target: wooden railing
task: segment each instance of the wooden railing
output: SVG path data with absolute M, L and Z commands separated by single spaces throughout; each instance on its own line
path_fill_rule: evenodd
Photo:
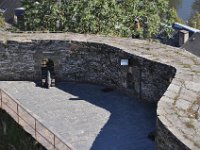
M 0 108 L 4 110 L 20 125 L 24 128 L 24 130 L 31 134 L 36 140 L 46 148 L 49 150 L 71 150 L 71 148 L 57 136 L 49 129 L 43 124 L 32 114 L 24 107 L 19 103 L 19 101 L 14 98 L 4 91 L 5 90 L 0 89 Z

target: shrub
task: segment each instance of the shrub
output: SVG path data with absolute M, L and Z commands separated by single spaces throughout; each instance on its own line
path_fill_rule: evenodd
M 162 0 L 151 1 L 147 0 L 85 0 L 61 0 L 61 4 L 53 0 L 38 0 L 38 2 L 35 0 L 24 0 L 23 5 L 26 11 L 25 14 L 25 24 L 26 30 L 37 30 L 60 31 L 64 31 L 81 33 L 104 34 L 109 35 L 113 35 L 125 37 L 135 37 L 150 38 L 154 37 L 158 34 L 160 30 L 170 25 L 176 19 L 172 16 L 173 12 L 168 5 L 168 1 Z

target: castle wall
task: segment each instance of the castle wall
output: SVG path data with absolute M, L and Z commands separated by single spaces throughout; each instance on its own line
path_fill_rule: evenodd
M 200 59 L 188 52 L 180 49 L 152 42 L 142 40 L 119 38 L 91 35 L 84 35 L 68 33 L 36 33 L 32 34 L 26 33 L 21 34 L 13 33 L 2 33 L 0 37 L 0 80 L 20 80 L 41 81 L 41 63 L 43 59 L 48 58 L 54 61 L 56 77 L 56 82 L 65 81 L 88 82 L 98 84 L 102 84 L 110 87 L 114 87 L 129 94 L 133 95 L 138 98 L 152 102 L 157 102 L 157 122 L 156 149 L 161 150 L 169 149 L 177 150 L 200 149 L 199 140 L 200 140 L 199 127 L 199 120 L 200 112 L 199 108 L 200 86 Z M 126 66 L 121 66 L 121 59 L 128 59 L 130 63 Z
M 1 73 L 0 80 L 20 80 L 41 81 L 41 64 L 43 59 L 47 58 L 54 61 L 56 77 L 56 81 L 69 81 L 88 82 L 106 85 L 110 87 L 114 87 L 129 93 L 139 98 L 155 102 L 163 95 L 175 73 L 175 69 L 166 65 L 154 62 L 125 52 L 120 49 L 104 44 L 81 42 L 77 42 L 46 40 L 35 40 L 31 42 L 27 42 L 7 41 L 7 43 L 1 43 L 0 60 Z M 128 59 L 129 63 L 127 66 L 121 66 L 121 59 Z

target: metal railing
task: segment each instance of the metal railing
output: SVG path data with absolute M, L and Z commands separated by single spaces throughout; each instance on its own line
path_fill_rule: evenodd
M 64 142 L 49 129 L 43 124 L 32 114 L 24 107 L 14 98 L 4 91 L 5 90 L 0 89 L 0 108 L 4 110 L 20 125 L 29 133 L 41 144 L 46 148 L 49 150 L 73 150 Z

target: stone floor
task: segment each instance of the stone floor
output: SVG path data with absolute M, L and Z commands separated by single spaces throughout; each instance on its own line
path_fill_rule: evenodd
M 154 149 L 154 142 L 153 142 L 147 138 L 148 133 L 155 129 L 156 111 L 156 107 L 155 105 L 142 102 L 131 97 L 126 96 L 115 91 L 111 91 L 107 92 L 103 91 L 104 87 L 95 85 L 75 83 L 61 83 L 50 89 L 41 88 L 32 82 L 24 82 L 20 81 L 12 82 L 0 81 L 0 87 L 6 91 L 15 98 L 16 98 L 26 107 L 41 119 L 40 121 L 48 127 L 53 128 L 65 142 L 71 145 L 72 149 L 81 150 L 150 150 Z

